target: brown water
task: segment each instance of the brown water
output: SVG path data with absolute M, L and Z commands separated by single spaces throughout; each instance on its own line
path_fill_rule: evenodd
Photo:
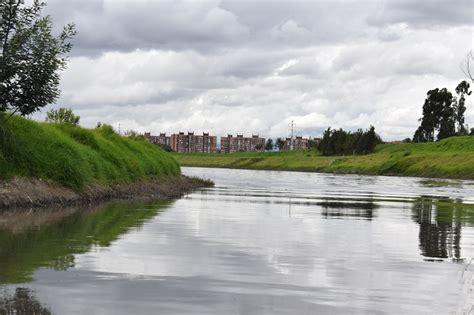
M 195 192 L 177 201 L 144 204 L 134 203 L 115 203 L 96 209 L 81 209 L 62 211 L 31 211 L 0 214 L 0 314 L 21 310 L 38 314 L 344 314 L 350 313 L 401 314 L 446 314 L 468 312 L 473 299 L 468 293 L 472 283 L 474 247 L 474 187 L 471 182 L 435 182 L 412 178 L 384 177 L 219 169 L 184 168 L 183 173 L 213 179 L 217 187 Z

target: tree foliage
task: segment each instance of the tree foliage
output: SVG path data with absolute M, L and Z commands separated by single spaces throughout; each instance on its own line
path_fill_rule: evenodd
M 56 110 L 53 109 L 48 111 L 47 114 L 46 121 L 50 122 L 61 123 L 77 126 L 78 125 L 80 120 L 80 116 L 74 114 L 71 108 L 60 108 Z
M 315 139 L 313 139 L 309 138 L 308 141 L 308 148 L 311 149 L 317 149 L 318 145 L 318 141 Z
M 123 135 L 126 137 L 131 138 L 135 138 L 139 136 L 140 136 L 139 132 L 138 132 L 134 130 L 131 129 L 129 130 L 124 131 Z
M 157 144 L 160 148 L 167 152 L 173 152 L 172 148 L 168 145 L 164 144 Z
M 366 131 L 359 129 L 353 133 L 339 129 L 339 130 L 328 128 L 324 133 L 323 138 L 320 142 L 318 148 L 322 154 L 327 156 L 332 155 L 367 154 L 372 152 L 378 144 L 382 143 L 381 138 L 377 135 L 373 126 L 372 126 Z
M 467 133 L 464 115 L 466 110 L 465 101 L 465 96 L 472 94 L 469 90 L 470 84 L 466 81 L 462 81 L 456 88 L 457 98 L 445 88 L 439 89 L 438 88 L 428 91 L 423 107 L 423 115 L 420 119 L 421 124 L 416 131 L 413 138 L 413 142 L 427 142 L 442 139 L 456 135 L 462 135 Z
M 265 146 L 265 150 L 268 151 L 272 151 L 274 146 L 273 141 L 274 140 L 270 138 L 268 139 L 267 140 Z
M 282 151 L 284 149 L 285 141 L 285 140 L 281 138 L 277 138 L 276 141 L 275 146 L 279 149 L 277 150 Z
M 458 96 L 458 100 L 454 107 L 454 118 L 458 125 L 458 133 L 462 134 L 466 134 L 467 132 L 465 124 L 465 120 L 464 116 L 466 109 L 465 104 L 466 100 L 465 96 L 471 95 L 472 91 L 469 91 L 470 85 L 467 81 L 462 81 L 456 88 L 455 90 Z
M 66 67 L 67 55 L 72 47 L 70 40 L 75 34 L 74 24 L 68 24 L 56 38 L 52 33 L 52 23 L 49 16 L 41 17 L 41 10 L 46 4 L 38 0 L 34 0 L 31 5 L 26 5 L 23 0 L 0 0 L 0 111 L 7 111 L 18 112 L 23 115 L 28 115 L 57 100 L 60 94 L 59 85 L 60 77 L 58 73 Z

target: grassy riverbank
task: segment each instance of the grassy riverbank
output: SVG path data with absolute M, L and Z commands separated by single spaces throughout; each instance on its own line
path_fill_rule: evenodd
M 128 183 L 151 178 L 180 175 L 180 169 L 178 163 L 167 153 L 144 140 L 134 140 L 123 137 L 114 132 L 110 126 L 93 129 L 86 129 L 62 124 L 48 123 L 41 123 L 15 116 L 5 123 L 0 123 L 0 179 L 10 179 L 15 176 L 51 180 L 71 189 L 80 190 L 91 184 L 105 184 Z M 1 115 L 0 120 L 4 120 L 5 116 Z
M 474 179 L 474 137 L 465 136 L 449 138 L 435 143 L 405 144 L 389 144 L 379 145 L 373 154 L 358 156 L 321 156 L 317 150 L 281 152 L 250 153 L 246 152 L 230 154 L 173 154 L 177 161 L 183 166 L 189 166 L 275 170 L 303 171 L 368 174 L 393 175 L 467 179 Z
M 175 198 L 196 188 L 211 186 L 213 182 L 182 176 L 179 165 L 170 154 L 142 139 L 132 139 L 123 137 L 114 132 L 110 125 L 94 129 L 86 129 L 63 124 L 41 123 L 15 116 L 4 123 L 5 116 L 0 114 L 0 179 L 0 209 L 29 207 L 64 206 L 118 199 L 150 199 Z

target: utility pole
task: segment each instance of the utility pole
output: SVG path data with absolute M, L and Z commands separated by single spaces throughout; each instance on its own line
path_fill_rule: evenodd
M 121 126 L 119 122 L 118 124 L 118 132 L 120 136 L 121 134 Z

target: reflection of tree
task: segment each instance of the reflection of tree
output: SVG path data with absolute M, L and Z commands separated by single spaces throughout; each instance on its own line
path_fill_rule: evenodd
M 71 254 L 70 254 L 58 258 L 48 263 L 47 266 L 52 269 L 58 271 L 64 271 L 70 268 L 74 268 L 75 256 Z
M 317 204 L 322 207 L 322 214 L 324 218 L 343 217 L 349 217 L 370 220 L 374 217 L 374 210 L 380 207 L 372 201 L 374 200 L 356 201 L 352 200 L 344 201 L 340 201 L 334 200 L 327 199 Z
M 133 227 L 140 227 L 143 223 L 157 215 L 163 206 L 167 206 L 170 202 L 162 202 L 153 204 L 127 203 L 111 204 L 87 211 L 80 211 L 72 212 L 65 217 L 53 220 L 44 220 L 45 224 L 38 227 L 34 227 L 21 231 L 12 232 L 6 229 L 0 229 L 0 283 L 23 283 L 31 280 L 31 275 L 37 268 L 46 267 L 55 270 L 66 270 L 74 265 L 74 255 L 89 251 L 92 246 L 108 246 L 121 235 L 128 232 Z
M 51 314 L 51 311 L 45 307 L 38 301 L 28 288 L 17 288 L 13 296 L 6 294 L 2 297 L 0 297 L 0 314 L 36 314 L 40 315 Z
M 420 244 L 421 254 L 426 257 L 441 258 L 448 258 L 461 259 L 460 247 L 461 233 L 461 221 L 462 207 L 455 203 L 442 202 L 442 203 L 437 202 L 430 198 L 423 198 L 414 203 L 413 212 L 413 218 L 420 226 L 419 238 Z

